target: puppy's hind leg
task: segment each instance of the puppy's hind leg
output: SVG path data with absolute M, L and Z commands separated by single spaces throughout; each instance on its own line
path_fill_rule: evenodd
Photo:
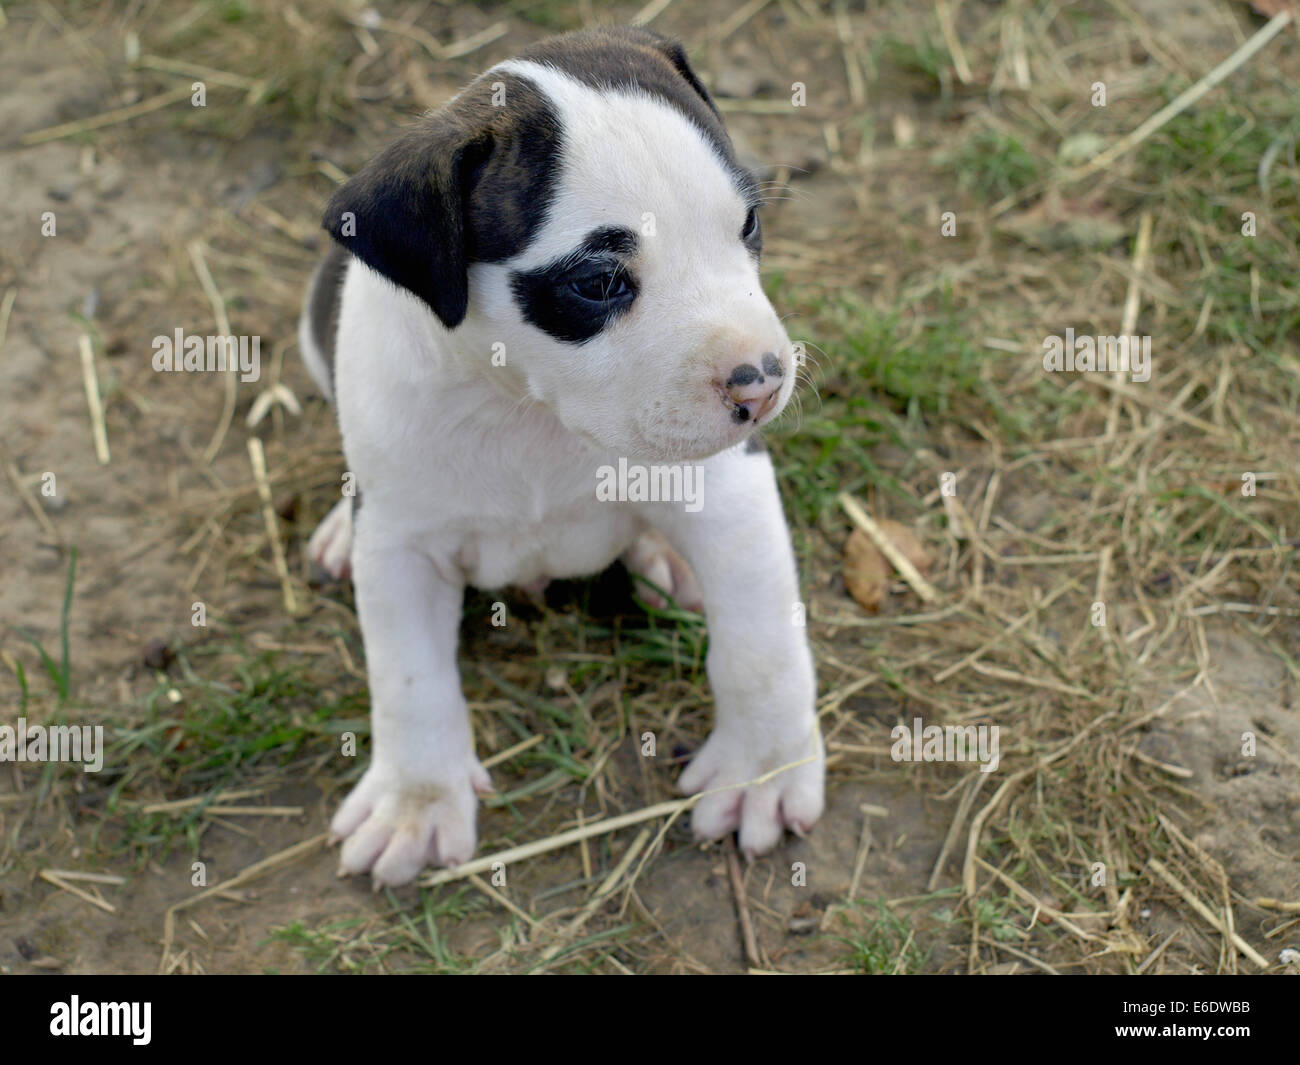
M 317 527 L 309 540 L 308 553 L 310 560 L 327 572 L 335 580 L 345 580 L 351 576 L 351 560 L 353 536 L 353 498 L 345 497 L 335 505 Z
M 682 609 L 703 612 L 703 597 L 697 580 L 689 564 L 656 529 L 648 529 L 642 532 L 622 556 L 623 563 L 633 576 L 637 594 L 654 608 L 663 608 L 666 604 L 664 598 L 647 585 L 634 579 L 639 576 L 670 595 Z

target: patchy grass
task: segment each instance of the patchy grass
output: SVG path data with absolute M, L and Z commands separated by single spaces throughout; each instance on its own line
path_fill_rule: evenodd
M 926 953 L 915 941 L 916 932 L 908 922 L 891 911 L 882 900 L 870 905 L 859 902 L 839 914 L 840 919 L 852 929 L 847 933 L 830 937 L 846 948 L 845 961 L 859 972 L 869 975 L 910 975 L 922 972 L 927 959 Z
M 112 781 L 108 808 L 123 818 L 114 848 L 128 852 L 136 864 L 166 857 L 178 840 L 195 852 L 202 832 L 209 824 L 207 807 L 221 804 L 222 792 L 279 781 L 283 772 L 328 757 L 346 731 L 363 738 L 369 735 L 368 699 L 364 688 L 348 690 L 333 701 L 324 700 L 301 664 L 285 663 L 275 653 L 253 653 L 239 639 L 217 640 L 180 651 L 172 668 L 176 676 L 159 674 L 152 691 L 143 699 L 143 712 L 113 723 L 114 740 L 106 767 L 128 767 L 123 773 L 106 768 L 103 779 Z M 166 799 L 200 797 L 202 801 L 179 812 L 143 813 L 144 797 L 161 793 Z
M 72 694 L 72 678 L 68 628 L 75 585 L 77 549 L 73 547 L 69 550 L 67 577 L 60 613 L 59 630 L 60 645 L 58 662 L 51 656 L 39 639 L 26 630 L 20 630 L 25 640 L 37 651 L 42 665 L 55 690 L 59 708 L 67 703 Z M 20 715 L 26 713 L 30 692 L 26 674 L 21 664 L 15 661 L 14 666 L 15 677 L 20 691 Z
M 467 974 L 476 968 L 471 959 L 460 956 L 450 947 L 440 926 L 457 923 L 466 917 L 475 903 L 465 887 L 445 892 L 423 892 L 416 908 L 399 902 L 390 891 L 386 896 L 389 920 L 370 918 L 351 918 L 326 922 L 315 928 L 299 920 L 272 929 L 270 939 L 289 945 L 318 973 L 331 972 L 357 974 L 384 972 L 393 956 L 402 959 L 402 970 L 410 974 L 449 975 Z
M 1040 164 L 1024 146 L 1020 138 L 996 129 L 981 129 L 963 139 L 959 146 L 950 152 L 940 154 L 937 161 L 940 166 L 951 168 L 957 175 L 959 188 L 973 191 L 982 201 L 989 202 L 1020 192 L 1040 178 Z

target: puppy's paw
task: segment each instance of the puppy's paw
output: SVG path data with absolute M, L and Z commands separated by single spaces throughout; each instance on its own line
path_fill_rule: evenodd
M 396 774 L 372 765 L 336 814 L 331 824 L 331 838 L 344 840 L 340 856 L 340 876 L 372 871 L 375 887 L 394 886 L 412 881 L 426 864 L 455 866 L 471 858 L 476 845 L 476 793 L 492 790 L 488 774 L 475 757 L 452 781 L 403 781 Z
M 750 859 L 777 846 L 786 827 L 803 836 L 820 817 L 824 807 L 825 756 L 815 723 L 800 740 L 762 743 L 757 736 L 734 737 L 715 731 L 680 778 L 679 787 L 685 793 L 714 792 L 703 797 L 692 811 L 692 827 L 698 840 L 718 839 L 738 829 L 741 851 Z M 811 758 L 807 763 L 786 769 L 760 784 L 746 784 L 774 770 Z
M 656 530 L 648 530 L 640 535 L 622 557 L 623 563 L 634 576 L 640 576 L 672 596 L 678 606 L 690 611 L 703 612 L 703 597 L 694 573 L 685 559 Z M 664 597 L 645 584 L 634 582 L 641 598 L 655 608 L 662 608 L 667 605 Z
M 353 533 L 352 515 L 353 511 L 353 498 L 344 498 L 335 504 L 313 533 L 308 544 L 308 554 L 311 562 L 323 569 L 335 580 L 346 580 L 351 574 L 351 556 Z

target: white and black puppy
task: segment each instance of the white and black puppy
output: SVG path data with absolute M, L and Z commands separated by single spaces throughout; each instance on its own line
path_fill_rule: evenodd
M 360 494 L 337 505 L 311 539 L 310 555 L 337 576 L 351 572 L 365 646 L 372 704 L 372 763 L 331 824 L 345 873 L 371 872 L 384 885 L 410 881 L 426 863 L 455 865 L 475 850 L 476 793 L 491 789 L 475 751 L 457 669 L 457 640 L 464 585 L 490 589 L 597 573 L 618 558 L 686 605 L 703 606 L 710 638 L 707 667 L 716 705 L 716 729 L 679 780 L 684 792 L 710 792 L 693 809 L 694 832 L 704 840 L 736 830 L 747 855 L 769 850 L 788 829 L 807 831 L 824 809 L 824 759 L 816 722 L 814 666 L 804 627 L 795 563 L 770 460 L 754 433 L 780 414 L 796 385 L 793 345 L 759 284 L 759 191 L 737 161 L 719 113 L 677 44 L 643 29 L 605 29 L 556 37 L 490 69 L 372 160 L 331 198 L 322 222 L 337 242 L 314 279 L 298 335 L 312 375 L 337 407 L 346 459 Z M 702 478 L 703 497 L 651 502 L 611 499 L 597 485 L 622 460 L 627 469 L 689 463 Z

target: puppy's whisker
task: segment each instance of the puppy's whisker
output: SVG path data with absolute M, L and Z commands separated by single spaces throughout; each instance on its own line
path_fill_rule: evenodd
M 764 204 L 779 199 L 791 199 L 810 200 L 815 197 L 810 191 L 789 186 L 773 186 L 772 188 L 759 191 L 758 195 Z
M 817 379 L 811 372 L 801 372 L 797 378 L 797 386 L 803 385 L 815 391 L 817 388 Z
M 811 380 L 807 380 L 807 387 L 816 401 L 816 404 L 819 409 L 823 406 L 823 401 L 816 383 Z
M 820 362 L 814 356 L 814 354 L 829 357 L 827 351 L 812 341 L 804 341 L 805 349 L 805 362 L 811 362 L 816 366 L 820 366 Z
M 759 160 L 759 166 L 763 169 L 784 169 L 788 170 L 793 174 L 799 174 L 806 175 L 810 172 L 804 168 L 788 163 L 772 160 Z
M 805 367 L 801 367 L 796 372 L 796 392 L 801 386 L 805 386 L 816 394 L 818 391 L 816 376 Z

